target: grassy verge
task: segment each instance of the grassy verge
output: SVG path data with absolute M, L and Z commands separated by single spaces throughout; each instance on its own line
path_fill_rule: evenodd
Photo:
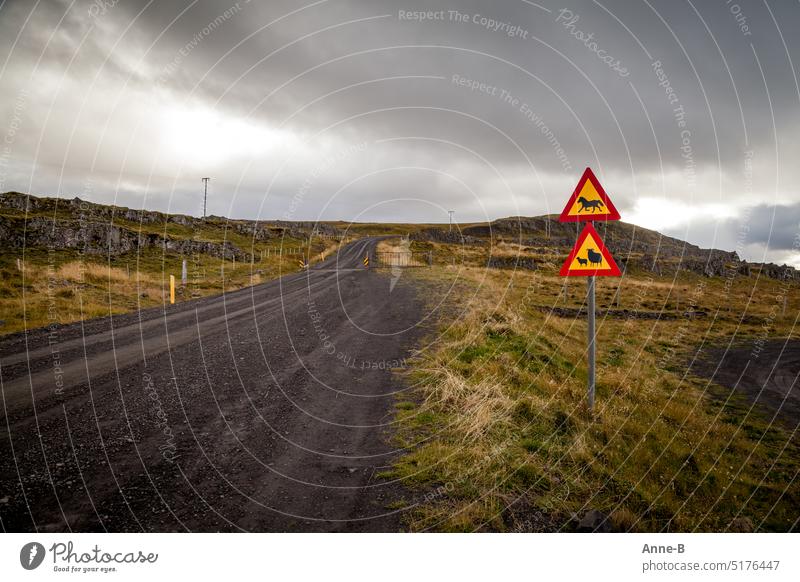
M 204 254 L 185 256 L 156 249 L 110 258 L 64 250 L 29 249 L 18 255 L 6 253 L 0 256 L 0 333 L 6 334 L 56 323 L 62 324 L 91 318 L 118 314 L 161 305 L 169 300 L 169 275 L 176 276 L 176 302 L 227 292 L 259 283 L 301 270 L 300 259 L 309 258 L 312 263 L 323 259 L 337 250 L 339 243 L 326 239 L 314 239 L 310 249 L 307 241 L 285 239 L 255 246 L 245 246 L 254 257 L 254 262 L 223 260 Z M 187 260 L 187 286 L 180 285 L 183 259 Z
M 774 308 L 772 298 L 780 284 L 776 281 L 739 277 L 729 280 L 683 274 L 675 281 L 640 273 L 624 278 L 599 280 L 598 307 L 614 307 L 619 290 L 619 307 L 633 313 L 657 311 L 675 315 L 675 319 L 658 321 L 634 318 L 599 318 L 597 408 L 592 418 L 585 409 L 585 318 L 559 318 L 548 312 L 552 306 L 580 308 L 586 282 L 571 280 L 568 287 L 550 270 L 527 272 L 449 266 L 413 272 L 448 287 L 458 279 L 460 291 L 450 299 L 458 313 L 444 321 L 433 348 L 418 359 L 413 378 L 418 396 L 398 403 L 399 443 L 409 450 L 389 474 L 425 491 L 424 502 L 412 512 L 409 525 L 413 530 L 471 531 L 476 530 L 571 531 L 589 510 L 601 511 L 613 529 L 624 531 L 713 531 L 788 530 L 797 519 L 800 496 L 798 443 L 784 427 L 773 425 L 728 391 L 723 399 L 708 397 L 713 388 L 703 381 L 685 376 L 688 348 L 702 342 L 723 347 L 734 334 L 738 339 L 757 337 Z M 784 338 L 793 332 L 793 315 L 771 318 L 771 335 Z M 797 312 L 797 289 L 790 290 L 788 314 Z M 769 299 L 749 302 L 750 292 Z M 679 317 L 686 311 L 705 317 Z

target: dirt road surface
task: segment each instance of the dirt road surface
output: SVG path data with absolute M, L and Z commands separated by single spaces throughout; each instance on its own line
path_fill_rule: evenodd
M 795 430 L 800 423 L 800 340 L 772 340 L 759 344 L 752 343 L 725 349 L 705 349 L 697 354 L 691 367 L 691 372 L 744 396 L 751 405 L 755 413 L 765 415 L 768 419 Z
M 423 335 L 421 302 L 414 287 L 400 280 L 390 291 L 390 277 L 364 268 L 361 259 L 378 243 L 375 237 L 352 243 L 335 256 L 305 272 L 224 295 L 131 314 L 20 334 L 0 340 L 2 399 L 0 427 L 0 522 L 4 531 L 392 531 L 401 530 L 403 487 L 377 476 L 396 456 L 390 441 L 395 393 L 407 388 L 391 369 L 400 366 Z

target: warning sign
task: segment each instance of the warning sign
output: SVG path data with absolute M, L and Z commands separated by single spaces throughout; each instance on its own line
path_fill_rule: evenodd
M 560 276 L 621 276 L 620 271 L 611 254 L 590 222 L 584 228 L 570 254 L 562 266 L 560 272 Z
M 598 221 L 619 220 L 621 217 L 591 169 L 587 167 L 577 185 L 560 216 L 559 222 Z

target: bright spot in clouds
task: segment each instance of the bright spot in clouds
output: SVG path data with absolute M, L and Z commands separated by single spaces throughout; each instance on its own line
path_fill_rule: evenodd
M 711 203 L 688 204 L 679 200 L 662 198 L 645 198 L 637 199 L 633 210 L 625 214 L 624 220 L 652 230 L 662 231 L 690 224 L 696 220 L 707 223 L 734 217 L 738 215 L 741 209 L 730 205 Z
M 162 147 L 165 153 L 174 155 L 188 165 L 201 164 L 218 164 L 236 158 L 249 158 L 279 151 L 286 153 L 298 149 L 301 145 L 299 140 L 292 132 L 269 127 L 255 120 L 247 120 L 223 114 L 206 107 L 170 107 L 162 113 L 161 135 Z

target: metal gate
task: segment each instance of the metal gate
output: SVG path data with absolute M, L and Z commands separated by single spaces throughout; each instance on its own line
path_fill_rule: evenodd
M 388 252 L 382 251 L 374 253 L 376 267 L 398 267 L 402 268 L 417 267 L 429 267 L 432 263 L 432 252 L 420 252 L 402 251 Z

